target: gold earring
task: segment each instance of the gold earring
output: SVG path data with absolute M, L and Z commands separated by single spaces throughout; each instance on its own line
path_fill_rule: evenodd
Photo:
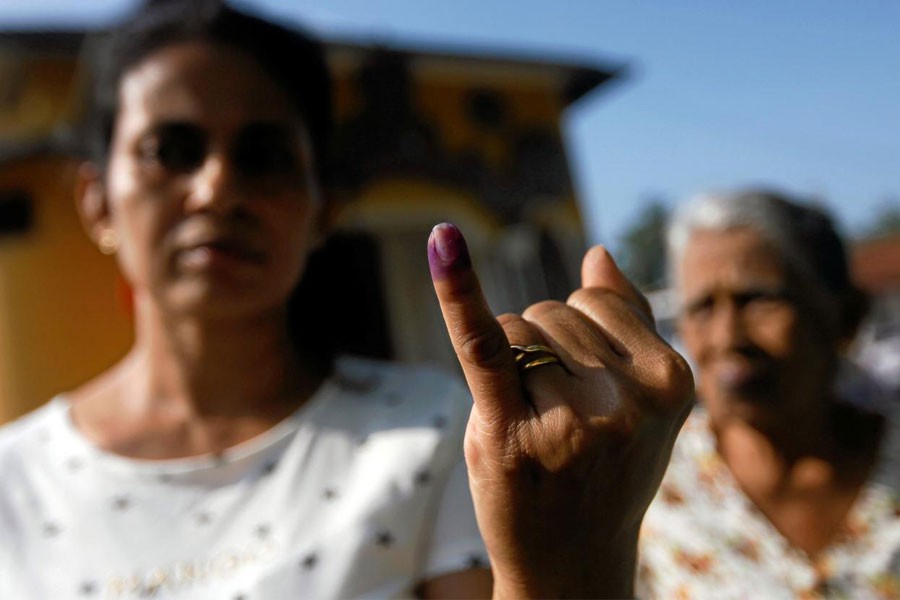
M 101 253 L 105 255 L 112 255 L 117 252 L 119 245 L 119 239 L 117 233 L 112 229 L 104 229 L 101 233 L 97 242 L 98 247 Z

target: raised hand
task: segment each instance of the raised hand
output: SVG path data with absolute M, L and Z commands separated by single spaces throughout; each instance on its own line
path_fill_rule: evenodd
M 474 400 L 464 446 L 477 518 L 493 564 L 495 597 L 623 597 L 631 594 L 638 532 L 642 517 L 660 482 L 675 438 L 688 409 L 693 383 L 687 363 L 655 333 L 649 306 L 601 246 L 593 248 L 584 256 L 581 287 L 565 303 L 548 301 L 532 305 L 521 315 L 493 316 L 484 299 L 460 231 L 446 223 L 433 230 L 428 247 L 432 277 L 448 331 Z M 518 360 L 510 345 L 544 345 L 548 349 L 527 352 Z

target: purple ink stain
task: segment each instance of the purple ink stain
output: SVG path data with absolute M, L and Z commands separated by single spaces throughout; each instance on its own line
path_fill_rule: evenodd
M 471 262 L 466 243 L 460 231 L 455 225 L 448 223 L 441 223 L 433 228 L 428 243 L 428 257 L 432 276 L 437 279 L 446 277 L 453 271 L 471 267 Z

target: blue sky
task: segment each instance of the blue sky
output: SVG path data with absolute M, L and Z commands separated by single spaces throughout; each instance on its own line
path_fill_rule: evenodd
M 598 0 L 327 0 L 250 0 L 244 2 L 288 19 L 300 19 L 323 33 L 369 37 L 387 42 L 477 46 L 627 64 L 632 74 L 622 84 L 586 97 L 570 110 L 566 120 L 566 139 L 592 240 L 613 245 L 651 196 L 674 203 L 703 190 L 762 183 L 823 198 L 849 233 L 861 231 L 887 203 L 900 204 L 900 3 L 884 0 L 759 2 Z M 131 0 L 50 1 L 46 0 L 0 0 L 0 24 L 10 25 L 91 25 L 134 5 Z

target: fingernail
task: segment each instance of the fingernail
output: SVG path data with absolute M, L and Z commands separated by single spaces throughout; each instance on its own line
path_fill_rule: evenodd
M 469 267 L 470 261 L 467 246 L 461 233 L 457 227 L 449 223 L 441 223 L 433 228 L 429 240 L 428 249 L 429 261 L 432 271 L 436 274 L 442 274 L 451 268 Z

